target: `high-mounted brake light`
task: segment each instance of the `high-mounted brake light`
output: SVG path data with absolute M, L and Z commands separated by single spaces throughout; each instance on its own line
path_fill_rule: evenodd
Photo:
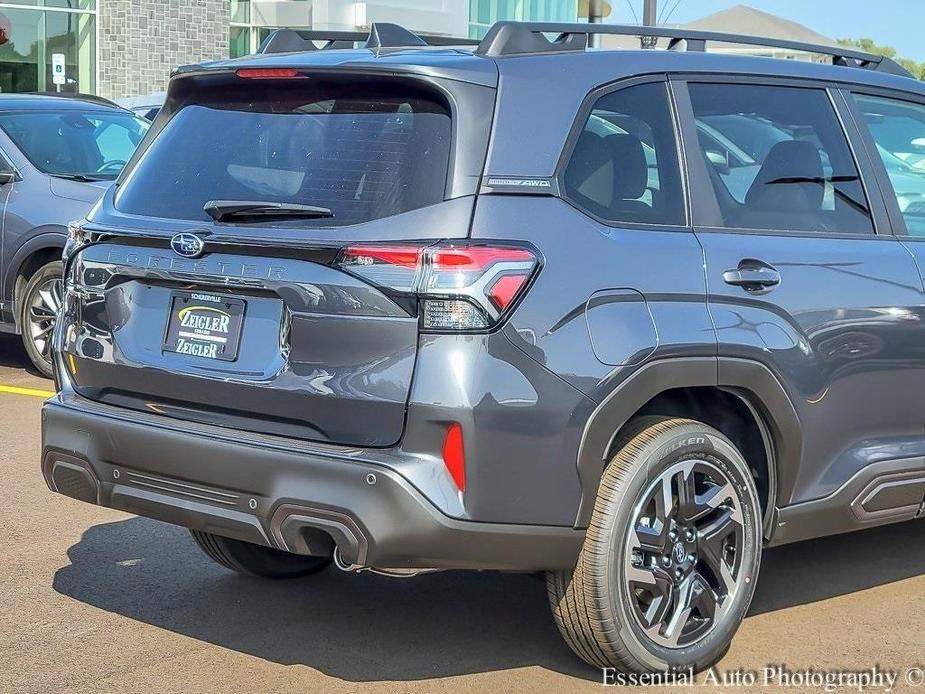
M 251 79 L 282 79 L 299 78 L 304 76 L 299 71 L 293 68 L 241 68 L 235 71 L 236 77 Z
M 444 242 L 430 245 L 412 244 L 366 244 L 347 247 L 339 256 L 338 266 L 376 285 L 401 294 L 415 295 L 421 298 L 423 329 L 437 331 L 458 331 L 487 329 L 495 325 L 523 292 L 538 266 L 537 256 L 530 249 L 503 245 Z

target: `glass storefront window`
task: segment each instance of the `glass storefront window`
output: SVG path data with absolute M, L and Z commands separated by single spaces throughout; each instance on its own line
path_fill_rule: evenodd
M 250 47 L 251 41 L 251 29 L 247 27 L 231 26 L 230 31 L 229 56 L 234 59 L 248 54 L 252 51 Z
M 58 53 L 65 55 L 65 74 L 66 84 L 61 86 L 61 90 L 88 93 L 94 93 L 95 89 L 93 65 L 95 53 L 95 32 L 94 15 L 56 12 L 45 13 L 45 36 L 46 58 L 44 65 L 45 90 L 56 90 L 52 77 L 52 66 L 51 55 Z
M 230 0 L 230 23 L 229 57 L 234 58 L 253 53 L 264 39 L 276 28 L 283 27 L 298 29 L 311 27 L 312 4 L 308 0 Z
M 96 10 L 96 0 L 0 0 L 0 6 L 8 4 L 33 6 L 40 7 L 51 7 L 67 9 L 86 10 Z
M 578 12 L 578 0 L 469 0 L 470 13 L 469 34 L 471 38 L 483 38 L 493 23 L 502 20 L 535 21 L 564 21 L 573 22 L 577 20 Z
M 67 9 L 92 10 L 96 10 L 96 4 L 95 0 L 45 0 L 39 3 L 41 6 L 48 7 L 53 7 Z M 0 0 L 0 4 L 2 4 L 2 0 Z
M 234 24 L 246 24 L 250 22 L 250 0 L 231 0 L 230 5 L 230 21 Z
M 75 12 L 4 7 L 5 3 L 0 0 L 0 92 L 57 91 L 95 93 L 96 14 L 92 12 Z M 63 54 L 65 69 L 65 84 L 55 85 L 52 78 L 53 54 Z M 93 7 L 91 0 L 71 0 L 72 6 Z M 43 0 L 46 7 L 61 5 L 64 0 Z

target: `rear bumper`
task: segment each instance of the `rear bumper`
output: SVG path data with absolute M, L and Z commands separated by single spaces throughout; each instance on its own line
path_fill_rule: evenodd
M 404 477 L 381 461 L 389 452 L 330 446 L 310 446 L 275 437 L 251 435 L 96 404 L 73 395 L 58 395 L 44 405 L 42 471 L 50 489 L 77 499 L 192 528 L 297 553 L 311 554 L 321 531 L 335 541 L 345 562 L 384 568 L 458 568 L 530 571 L 573 567 L 585 532 L 568 527 L 487 523 L 455 519 L 445 515 Z

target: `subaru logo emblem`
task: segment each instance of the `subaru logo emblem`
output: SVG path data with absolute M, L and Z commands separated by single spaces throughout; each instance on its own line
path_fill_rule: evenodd
M 203 253 L 205 244 L 199 236 L 186 232 L 176 234 L 172 238 L 170 244 L 174 252 L 183 257 L 188 258 L 197 258 Z

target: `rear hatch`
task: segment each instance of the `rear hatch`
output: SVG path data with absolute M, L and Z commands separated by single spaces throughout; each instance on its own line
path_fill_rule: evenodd
M 173 79 L 164 110 L 121 179 L 75 236 L 84 244 L 69 259 L 70 298 L 62 338 L 63 365 L 75 390 L 90 399 L 196 421 L 344 445 L 389 446 L 400 440 L 418 343 L 419 307 L 411 285 L 423 251 L 441 239 L 464 239 L 468 234 L 476 187 L 483 165 L 494 94 L 493 87 L 436 77 L 274 68 L 206 71 Z M 398 247 L 398 263 L 379 262 Z M 409 247 L 413 255 L 410 265 L 400 259 Z M 352 251 L 365 243 L 365 256 Z

